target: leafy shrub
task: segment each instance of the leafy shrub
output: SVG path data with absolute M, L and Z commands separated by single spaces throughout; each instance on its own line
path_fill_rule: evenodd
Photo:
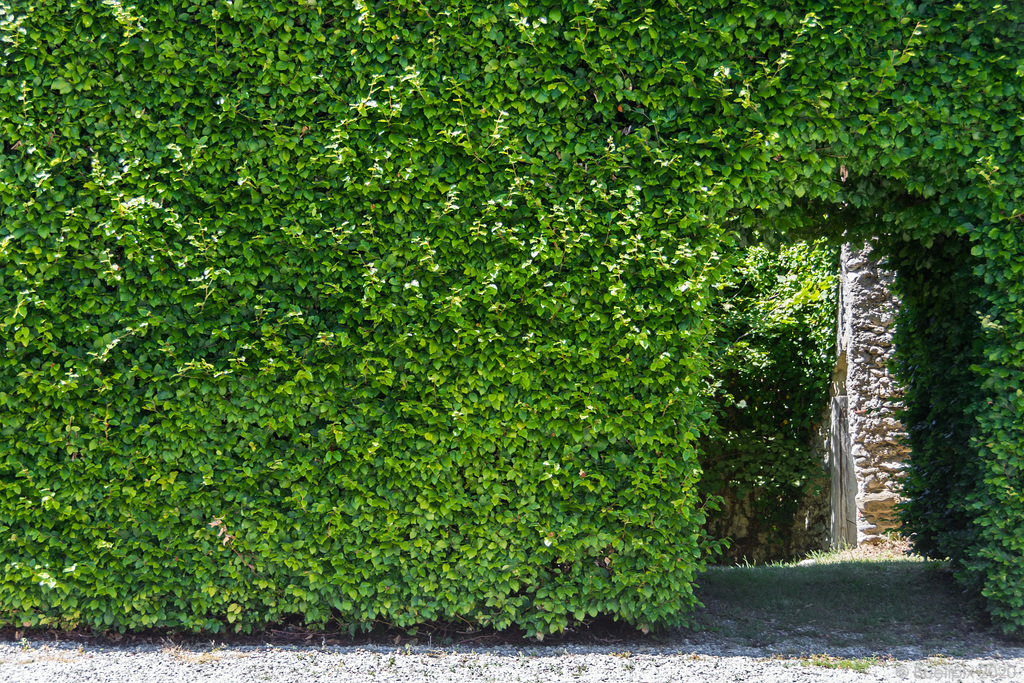
M 360 628 L 446 619 L 544 634 L 605 612 L 642 627 L 685 620 L 704 549 L 695 443 L 709 415 L 700 400 L 710 329 L 705 312 L 728 233 L 708 218 L 679 223 L 693 205 L 653 131 L 628 136 L 619 117 L 632 101 L 645 112 L 674 91 L 629 100 L 616 65 L 588 64 L 582 50 L 545 29 L 520 27 L 484 4 L 438 17 L 418 3 L 353 6 L 164 3 L 37 5 L 8 23 L 8 104 L 24 91 L 23 111 L 4 128 L 2 292 L 6 353 L 0 363 L 4 453 L 0 461 L 1 613 L 5 622 L 119 628 L 249 629 L 295 614 L 314 626 L 333 619 Z
M 913 532 L 914 550 L 926 556 L 963 561 L 973 553 L 973 516 L 970 512 L 970 501 L 978 484 L 978 464 L 971 454 L 971 440 L 979 434 L 974 411 L 980 388 L 978 375 L 970 369 L 980 360 L 980 325 L 972 313 L 980 304 L 967 240 L 953 236 L 938 238 L 928 250 L 917 243 L 894 245 L 888 263 L 897 267 L 899 276 L 895 284 L 901 303 L 895 340 L 897 352 L 894 370 L 906 392 L 901 418 L 906 427 L 911 452 L 903 488 L 902 523 Z
M 766 547 L 760 550 L 773 558 L 786 555 L 797 505 L 822 479 L 822 467 L 810 448 L 813 432 L 822 419 L 835 355 L 837 249 L 825 242 L 793 244 L 775 252 L 761 245 L 748 250 L 721 284 L 722 295 L 716 306 L 717 349 L 712 372 L 714 401 L 718 407 L 716 424 L 703 445 L 701 490 L 708 496 L 726 494 L 733 508 L 749 510 L 751 524 L 747 546 L 733 547 L 732 554 L 749 556 L 761 532 L 767 534 Z M 710 525 L 724 534 L 729 520 L 712 515 Z
M 1015 4 L 736 1 L 657 6 L 639 2 L 431 3 L 409 0 L 41 2 L 1 12 L 0 141 L 0 483 L 0 616 L 6 623 L 249 628 L 294 613 L 314 624 L 336 619 L 359 626 L 447 618 L 548 632 L 601 611 L 639 625 L 682 622 L 702 550 L 696 442 L 710 430 L 705 384 L 715 337 L 710 307 L 740 230 L 769 225 L 780 232 L 821 231 L 970 236 L 981 283 L 985 392 L 971 449 L 980 460 L 979 545 L 968 569 L 981 579 L 998 615 L 1022 624 L 1019 480 L 1023 370 L 1018 239 L 1021 228 L 1021 19 Z
M 1024 608 L 1017 586 L 1019 574 L 1019 522 L 1024 516 L 1024 507 L 1018 494 L 1022 482 L 1013 433 L 1019 420 L 1006 417 L 1007 411 L 1014 415 L 1015 391 L 1005 390 L 1014 373 L 1004 363 L 1019 342 L 1009 343 L 1007 324 L 996 320 L 1013 308 L 999 312 L 990 305 L 994 292 L 985 286 L 985 273 L 1000 272 L 978 260 L 981 250 L 961 235 L 947 235 L 921 240 L 894 240 L 889 246 L 891 263 L 898 267 L 897 290 L 901 299 L 896 340 L 898 378 L 907 387 L 903 419 L 911 448 L 901 516 L 905 530 L 911 533 L 915 550 L 925 556 L 951 559 L 961 582 L 988 601 L 990 613 L 1009 631 L 1020 623 Z

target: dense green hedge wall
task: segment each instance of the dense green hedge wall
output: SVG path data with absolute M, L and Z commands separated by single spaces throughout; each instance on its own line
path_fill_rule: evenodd
M 980 413 L 976 451 L 990 467 L 1010 472 L 1024 450 L 1020 292 L 1021 22 L 1015 4 L 760 1 L 500 3 L 342 0 L 4 1 L 0 22 L 0 326 L 5 352 L 1 360 L 0 618 L 4 623 L 249 628 L 289 614 L 366 626 L 447 618 L 548 632 L 602 611 L 642 626 L 683 621 L 702 548 L 695 442 L 710 428 L 705 382 L 714 333 L 708 311 L 739 231 L 835 228 L 928 235 L 953 228 L 972 236 L 992 324 L 984 339 L 993 405 Z M 973 571 L 983 577 L 999 615 L 1024 623 L 1014 588 L 1023 577 L 1019 469 L 985 488 L 995 501 Z
M 976 550 L 972 502 L 980 483 L 979 460 L 973 456 L 972 440 L 980 435 L 976 414 L 982 377 L 973 369 L 981 359 L 981 326 L 975 312 L 982 306 L 973 269 L 978 260 L 971 256 L 968 239 L 950 234 L 934 240 L 927 249 L 919 241 L 897 242 L 889 245 L 888 264 L 899 272 L 895 287 L 900 303 L 895 340 L 898 352 L 892 368 L 906 390 L 901 418 L 907 430 L 911 454 L 904 483 L 903 524 L 913 531 L 915 549 L 925 555 L 965 562 Z
M 750 518 L 745 538 L 732 538 L 727 555 L 733 559 L 765 558 L 782 559 L 790 553 L 794 520 L 800 500 L 813 493 L 823 478 L 822 463 L 810 444 L 827 406 L 831 373 L 835 362 L 838 249 L 824 240 L 814 243 L 800 242 L 775 250 L 759 245 L 744 251 L 735 268 L 721 280 L 719 299 L 712 310 L 716 318 L 716 347 L 711 370 L 711 389 L 716 409 L 714 426 L 701 445 L 701 492 L 708 496 L 724 495 L 730 503 L 708 518 L 713 536 L 728 535 L 732 515 L 741 511 Z
M 961 582 L 986 601 L 989 611 L 1006 630 L 1018 629 L 1024 620 L 1021 525 L 1024 514 L 1022 459 L 1016 443 L 1021 424 L 1019 379 L 1012 363 L 1024 331 L 1013 327 L 1020 315 L 1013 282 L 1022 265 L 999 269 L 979 258 L 986 249 L 961 235 L 946 235 L 924 241 L 895 239 L 888 243 L 889 262 L 899 270 L 896 286 L 901 302 L 896 339 L 897 361 L 894 367 L 906 391 L 904 420 L 912 453 L 904 485 L 903 524 L 912 535 L 915 549 L 926 556 L 951 559 Z M 1010 291 L 996 297 L 1007 284 Z
M 1017 375 L 1012 366 L 1024 330 L 1014 330 L 1016 286 L 1005 280 L 998 289 L 991 286 L 1022 267 L 1000 269 L 980 258 L 986 249 L 963 236 L 950 234 L 922 241 L 894 239 L 888 243 L 889 262 L 899 270 L 896 286 L 901 302 L 896 338 L 897 360 L 895 369 L 906 390 L 904 420 L 912 453 L 904 485 L 903 524 L 912 534 L 915 549 L 926 556 L 951 559 L 962 583 L 987 600 L 989 610 L 1008 631 L 1024 622 L 1024 600 L 1022 596 L 1021 521 L 1024 517 L 1022 459 L 1015 443 L 1021 422 Z M 994 294 L 1009 285 L 1001 306 Z
M 5 621 L 118 627 L 248 628 L 297 613 L 310 623 L 409 624 L 444 618 L 545 633 L 605 612 L 642 626 L 679 621 L 694 601 L 690 585 L 703 554 L 694 443 L 708 415 L 700 399 L 710 327 L 704 313 L 728 233 L 699 210 L 700 198 L 678 188 L 695 170 L 682 166 L 643 118 L 674 103 L 681 85 L 659 91 L 653 69 L 629 86 L 596 37 L 579 45 L 561 33 L 571 25 L 616 25 L 614 17 L 540 17 L 481 5 L 432 12 L 418 3 L 307 5 L 263 3 L 157 3 L 115 6 L 42 2 L 7 26 L 5 100 L 16 115 L 5 124 L 3 281 L 6 356 L 0 362 L 4 438 L 0 610 Z M 651 69 L 672 48 L 669 40 L 647 58 Z
M 1024 206 L 1018 197 L 1015 222 L 995 223 L 984 237 L 973 233 L 972 255 L 983 257 L 972 272 L 983 282 L 978 289 L 986 304 L 975 312 L 982 328 L 982 358 L 972 368 L 980 377 L 981 390 L 973 412 L 977 416 L 978 430 L 971 442 L 971 459 L 977 462 L 977 492 L 971 496 L 968 508 L 974 519 L 972 553 L 959 564 L 959 576 L 968 586 L 976 586 L 987 601 L 989 611 L 1006 630 L 1024 631 L 1024 504 L 1024 304 L 1024 242 Z M 1013 191 L 1019 197 L 1024 187 L 1024 174 L 1017 171 Z M 1018 169 L 1024 165 L 1024 159 L 1018 152 Z

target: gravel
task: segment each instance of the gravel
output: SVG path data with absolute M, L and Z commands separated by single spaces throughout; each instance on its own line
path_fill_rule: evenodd
M 655 647 L 560 646 L 498 647 L 481 649 L 404 646 L 321 647 L 305 646 L 142 645 L 125 647 L 83 646 L 72 643 L 0 642 L 0 682 L 174 683 L 197 681 L 263 681 L 307 683 L 315 681 L 392 681 L 436 683 L 478 681 L 512 682 L 547 682 L 780 681 L 946 681 L 1024 681 L 1024 648 L 992 649 L 959 657 L 927 655 L 908 645 L 900 656 L 872 655 L 821 646 L 804 652 L 830 652 L 816 657 L 802 656 L 781 646 L 738 653 L 734 649 L 676 638 L 672 644 Z

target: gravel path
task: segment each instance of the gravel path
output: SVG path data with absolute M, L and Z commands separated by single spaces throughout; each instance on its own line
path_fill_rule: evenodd
M 316 681 L 393 681 L 434 683 L 480 681 L 507 683 L 557 682 L 780 681 L 937 681 L 1024 681 L 1024 648 L 993 649 L 960 657 L 928 656 L 912 647 L 901 648 L 901 655 L 870 658 L 860 654 L 821 647 L 804 652 L 829 652 L 833 659 L 784 654 L 786 647 L 761 648 L 737 655 L 736 650 L 677 638 L 672 643 L 654 647 L 541 646 L 521 648 L 504 646 L 484 649 L 365 646 L 361 647 L 221 646 L 145 646 L 117 647 L 79 646 L 72 643 L 0 642 L 0 682 L 167 683 L 202 681 L 309 683 Z M 843 663 L 867 669 L 829 668 Z

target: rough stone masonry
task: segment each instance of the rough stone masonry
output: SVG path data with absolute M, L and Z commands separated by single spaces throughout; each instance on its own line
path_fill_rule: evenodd
M 901 394 L 886 365 L 893 353 L 892 333 L 898 303 L 890 289 L 895 275 L 872 260 L 870 245 L 858 250 L 844 244 L 841 254 L 841 285 L 838 316 L 837 361 L 832 384 L 832 413 L 829 454 L 832 483 L 832 546 L 878 542 L 884 533 L 898 526 L 894 506 L 899 501 L 898 481 L 908 450 L 904 442 L 905 433 L 896 416 Z

